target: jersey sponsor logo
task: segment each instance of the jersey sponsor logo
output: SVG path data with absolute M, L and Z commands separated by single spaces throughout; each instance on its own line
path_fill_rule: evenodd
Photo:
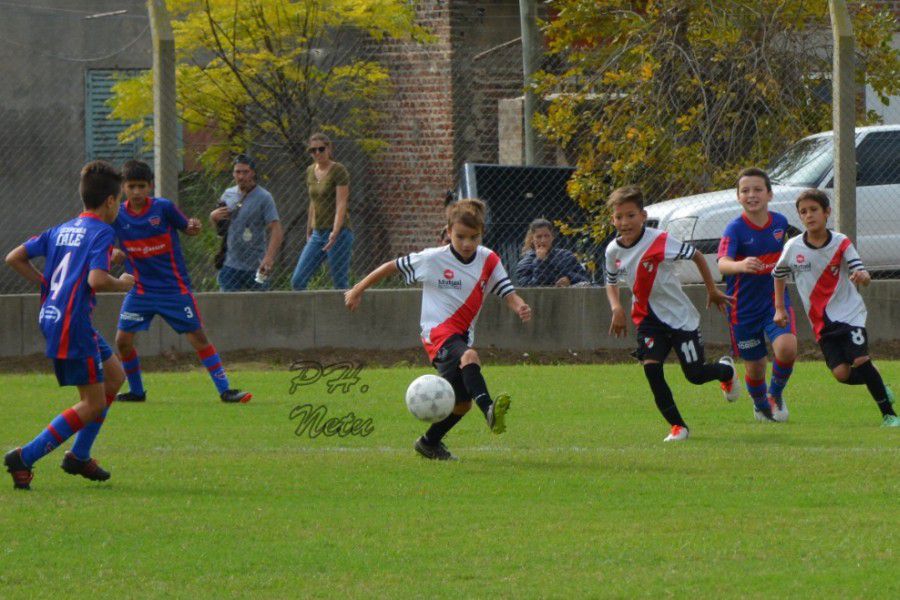
M 620 268 L 622 263 L 621 259 L 616 258 L 615 265 L 616 269 L 618 269 Z
M 774 229 L 773 234 L 774 238 L 778 241 L 782 241 L 785 233 L 783 229 Z
M 151 226 L 155 227 L 159 227 L 161 220 L 159 216 L 150 216 L 148 220 Z
M 738 348 L 744 350 L 751 349 L 757 346 L 761 343 L 758 339 L 750 339 L 748 340 L 741 340 L 737 342 Z
M 57 246 L 65 246 L 76 247 L 80 246 L 83 239 L 87 231 L 85 227 L 63 227 L 58 232 L 56 243 Z
M 791 265 L 793 270 L 799 272 L 810 272 L 812 269 L 812 265 L 808 263 L 803 263 L 799 261 L 795 265 Z
M 444 278 L 450 280 L 452 280 L 455 274 L 452 269 L 445 269 L 443 273 Z
M 58 322 L 62 316 L 61 311 L 57 307 L 53 306 L 43 306 L 39 314 L 39 320 L 42 321 L 46 320 L 54 322 Z
M 136 258 L 145 258 L 168 253 L 171 248 L 171 237 L 167 234 L 161 235 L 138 240 L 124 240 L 123 243 L 125 250 Z
M 126 321 L 143 322 L 145 318 L 141 314 L 130 312 L 125 311 L 125 312 L 120 313 L 120 320 Z
M 462 279 L 456 279 L 454 280 L 450 279 L 439 279 L 437 283 L 439 289 L 462 289 Z
M 804 255 L 800 254 L 799 253 L 796 257 L 796 260 L 798 264 L 800 264 L 804 263 L 806 259 Z

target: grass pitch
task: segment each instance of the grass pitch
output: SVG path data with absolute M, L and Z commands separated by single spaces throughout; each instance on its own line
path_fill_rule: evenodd
M 666 431 L 638 365 L 485 367 L 489 389 L 513 394 L 508 433 L 492 437 L 475 408 L 445 440 L 460 462 L 436 464 L 417 457 L 411 446 L 425 428 L 406 413 L 402 398 L 406 385 L 425 369 L 363 370 L 349 391 L 328 392 L 324 379 L 290 392 L 292 372 L 232 372 L 233 385 L 255 392 L 249 405 L 222 405 L 204 372 L 147 374 L 148 403 L 114 405 L 93 454 L 114 476 L 102 485 L 67 475 L 59 468 L 62 448 L 37 464 L 31 493 L 14 492 L 5 472 L 0 487 L 0 598 L 56 597 L 88 590 L 93 597 L 437 598 L 549 598 L 674 596 L 723 597 L 900 597 L 897 500 L 900 495 L 900 430 L 881 429 L 877 409 L 864 388 L 834 383 L 822 363 L 799 363 L 786 393 L 792 420 L 786 424 L 756 424 L 746 393 L 737 404 L 726 405 L 716 384 L 691 387 L 674 365 L 665 371 L 692 433 L 687 443 L 662 444 Z M 74 399 L 73 389 L 59 389 L 51 375 L 0 375 L 0 445 L 4 450 L 28 441 Z M 292 408 L 306 404 L 326 406 L 329 417 L 355 416 L 372 422 L 369 436 L 299 436 Z M 879 361 L 885 381 L 900 381 L 900 362 Z

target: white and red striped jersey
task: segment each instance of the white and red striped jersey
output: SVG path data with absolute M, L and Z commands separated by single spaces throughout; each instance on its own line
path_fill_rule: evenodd
M 773 277 L 783 279 L 792 273 L 800 296 L 818 341 L 823 329 L 831 323 L 837 322 L 856 327 L 865 327 L 867 312 L 864 302 L 853 283 L 849 279 L 850 273 L 865 268 L 856 249 L 850 240 L 844 234 L 829 231 L 829 238 L 823 247 L 815 248 L 808 243 L 806 234 L 792 238 L 787 243 L 773 273 Z
M 649 318 L 650 323 L 658 322 L 671 328 L 692 331 L 699 327 L 699 313 L 682 290 L 680 282 L 675 272 L 674 261 L 693 258 L 695 251 L 694 247 L 670 236 L 666 232 L 651 228 L 645 228 L 638 240 L 630 246 L 623 246 L 618 237 L 608 244 L 606 251 L 606 283 L 613 285 L 624 283 L 630 287 L 633 295 L 631 317 L 636 327 Z
M 469 346 L 473 345 L 475 324 L 483 302 L 485 292 L 494 294 L 502 298 L 514 292 L 514 287 L 497 254 L 480 245 L 469 261 L 465 262 L 449 245 L 428 249 L 396 259 L 396 264 L 407 284 L 423 282 L 421 317 L 421 338 L 429 357 L 433 360 L 441 346 L 453 334 L 466 335 Z

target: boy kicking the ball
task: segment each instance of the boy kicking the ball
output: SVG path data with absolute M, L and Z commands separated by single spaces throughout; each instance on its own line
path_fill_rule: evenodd
M 447 418 L 434 424 L 415 442 L 414 449 L 425 458 L 436 460 L 455 460 L 441 440 L 470 409 L 473 400 L 484 414 L 488 426 L 493 433 L 500 434 L 506 430 L 505 417 L 510 405 L 510 397 L 502 393 L 492 400 L 481 372 L 480 361 L 477 351 L 473 347 L 475 323 L 486 293 L 491 293 L 505 299 L 507 306 L 526 322 L 531 319 L 531 309 L 517 294 L 497 254 L 480 244 L 484 228 L 484 205 L 480 200 L 466 199 L 453 204 L 448 210 L 449 244 L 415 253 L 384 263 L 345 293 L 345 304 L 352 311 L 358 307 L 366 289 L 390 275 L 401 272 L 407 284 L 422 282 L 421 339 L 427 354 L 440 375 L 450 383 L 455 393 L 455 408 Z
M 864 302 L 854 285 L 868 285 L 870 278 L 852 242 L 844 234 L 827 230 L 826 225 L 830 210 L 829 198 L 822 190 L 810 189 L 801 193 L 796 202 L 796 207 L 807 232 L 788 241 L 774 271 L 775 283 L 775 322 L 783 327 L 788 322 L 789 316 L 784 303 L 785 281 L 788 275 L 793 274 L 797 289 L 828 367 L 839 382 L 849 385 L 866 385 L 882 414 L 884 427 L 900 427 L 900 421 L 893 408 L 893 395 L 885 385 L 879 372 L 872 363 L 867 344 L 868 336 L 865 327 L 867 312 Z
M 713 303 L 723 310 L 732 299 L 717 289 L 703 255 L 693 247 L 670 236 L 666 232 L 645 227 L 646 214 L 642 191 L 637 186 L 628 186 L 614 190 L 607 203 L 613 214 L 613 223 L 619 235 L 606 248 L 607 295 L 612 311 L 610 334 L 617 337 L 626 335 L 626 319 L 618 288 L 620 281 L 630 286 L 633 297 L 631 316 L 637 332 L 638 347 L 634 355 L 641 362 L 659 411 L 672 427 L 664 442 L 681 441 L 688 438 L 689 430 L 676 405 L 671 391 L 664 377 L 663 363 L 671 350 L 675 350 L 686 378 L 695 385 L 717 380 L 725 384 L 726 399 L 733 401 L 729 395 L 736 386 L 736 372 L 732 358 L 725 356 L 717 363 L 705 363 L 704 349 L 699 329 L 699 314 L 683 291 L 674 269 L 674 260 L 692 260 L 697 266 L 707 287 L 707 307 Z

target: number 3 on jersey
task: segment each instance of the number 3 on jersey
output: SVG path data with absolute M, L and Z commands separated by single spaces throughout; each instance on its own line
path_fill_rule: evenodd
M 59 293 L 67 276 L 68 268 L 72 253 L 68 252 L 63 258 L 54 270 L 51 276 L 49 287 L 50 298 L 55 301 Z

